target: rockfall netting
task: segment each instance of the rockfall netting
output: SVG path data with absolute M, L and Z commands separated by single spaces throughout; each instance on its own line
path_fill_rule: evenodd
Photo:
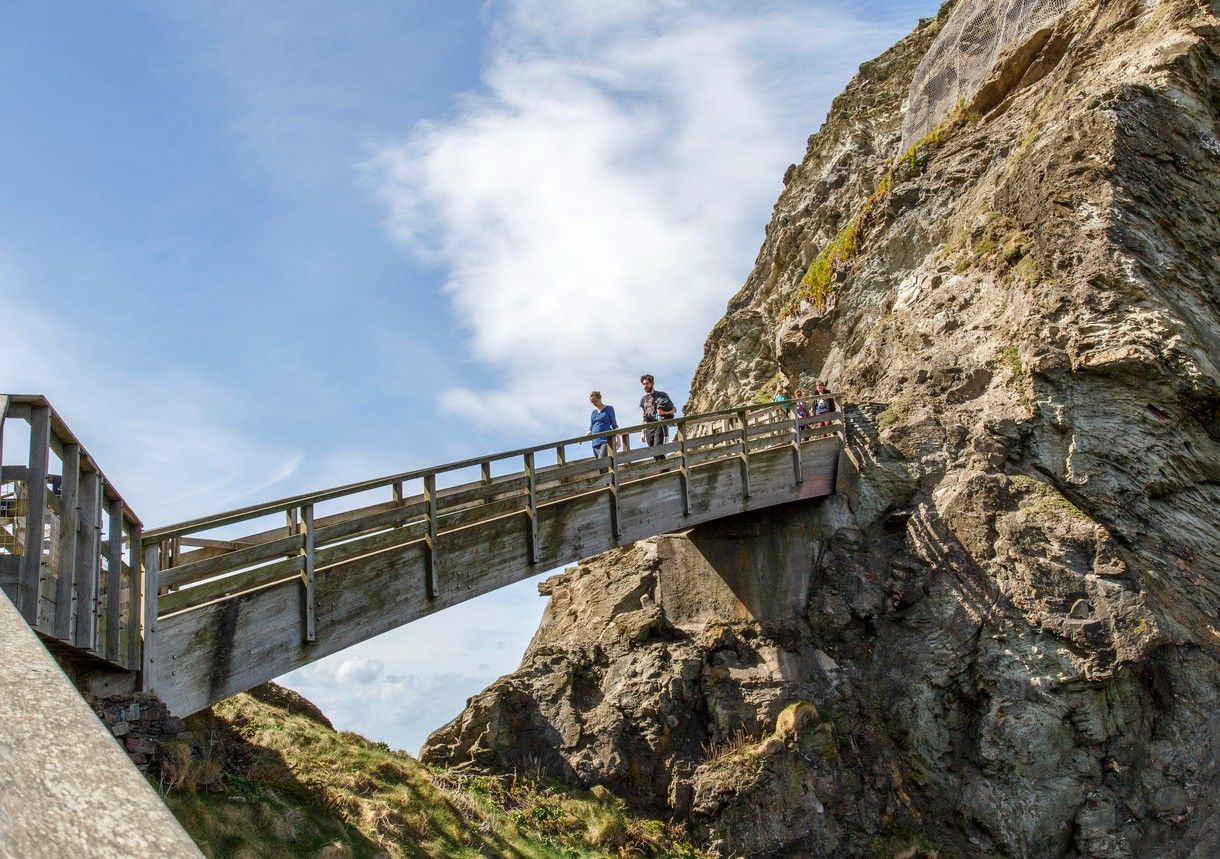
M 909 93 L 908 107 L 903 126 L 903 150 L 919 141 L 952 112 L 960 100 L 972 98 L 986 80 L 999 59 L 1011 48 L 1018 46 L 1039 30 L 1053 23 L 1080 0 L 960 0 L 915 72 Z

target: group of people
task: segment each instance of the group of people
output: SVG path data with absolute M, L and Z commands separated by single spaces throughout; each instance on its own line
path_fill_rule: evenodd
M 819 380 L 815 383 L 815 388 L 813 396 L 807 400 L 802 390 L 798 388 L 789 397 L 786 386 L 781 383 L 777 386 L 775 394 L 772 400 L 783 408 L 786 413 L 795 413 L 797 417 L 802 419 L 824 414 L 828 414 L 836 410 L 834 398 L 828 393 L 826 385 L 823 381 Z
M 806 399 L 802 390 L 796 389 L 790 397 L 784 384 L 778 385 L 773 400 L 788 413 L 804 419 L 834 412 L 837 406 L 823 381 L 818 380 L 812 397 Z M 661 422 L 676 417 L 676 407 L 668 394 L 655 388 L 654 376 L 645 373 L 639 378 L 644 391 L 640 404 L 644 424 Z M 589 393 L 589 401 L 592 406 L 589 430 L 590 435 L 609 432 L 619 428 L 614 408 L 604 402 L 600 391 L 594 390 Z M 650 447 L 665 444 L 668 437 L 668 425 L 645 427 L 641 435 L 642 441 Z M 618 436 L 600 436 L 593 441 L 594 458 L 607 458 L 612 446 L 616 451 L 619 446 Z M 657 461 L 664 456 L 656 456 Z
M 655 388 L 654 377 L 650 374 L 644 374 L 639 378 L 644 392 L 640 402 L 644 424 L 664 421 L 676 417 L 676 407 L 668 394 Z M 588 397 L 593 409 L 590 418 L 589 435 L 607 432 L 619 428 L 613 406 L 604 403 L 601 392 L 594 389 Z M 647 446 L 657 446 L 665 443 L 668 435 L 668 425 L 646 427 L 641 434 L 642 440 Z M 608 457 L 611 442 L 617 450 L 619 443 L 617 436 L 595 438 L 593 445 L 593 451 L 596 458 Z M 657 460 L 665 457 L 658 455 Z

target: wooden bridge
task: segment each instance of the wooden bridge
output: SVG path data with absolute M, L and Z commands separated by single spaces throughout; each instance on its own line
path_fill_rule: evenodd
M 138 678 L 143 689 L 155 692 L 180 716 L 399 626 L 506 585 L 640 539 L 752 510 L 833 494 L 846 467 L 840 412 L 801 419 L 774 405 L 751 405 L 646 425 L 669 427 L 672 441 L 632 451 L 629 441 L 644 425 L 558 441 L 305 494 L 146 531 L 44 397 L 0 395 L 0 451 L 5 418 L 25 419 L 31 425 L 28 465 L 5 467 L 0 478 L 0 583 L 30 625 L 54 646 Z M 600 437 L 621 439 L 623 447 L 602 458 L 568 459 L 574 447 Z M 48 450 L 63 464 L 56 480 Z

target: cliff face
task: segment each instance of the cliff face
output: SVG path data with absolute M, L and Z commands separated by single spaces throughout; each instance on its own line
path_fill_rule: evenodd
M 739 523 L 713 538 L 780 541 L 806 547 L 811 571 L 798 613 L 761 617 L 724 594 L 699 547 L 709 536 L 667 537 L 588 562 L 550 582 L 551 606 L 520 670 L 492 687 L 429 741 L 426 758 L 493 769 L 532 762 L 575 783 L 608 783 L 637 806 L 689 819 L 706 842 L 743 855 L 851 855 L 937 846 L 942 855 L 1208 856 L 1220 854 L 1217 743 L 1220 732 L 1220 89 L 1220 25 L 1215 2 L 1082 2 L 1005 53 L 979 89 L 907 152 L 899 143 L 910 79 L 951 9 L 861 69 L 787 177 L 754 270 L 708 339 L 688 411 L 746 400 L 779 378 L 807 389 L 820 377 L 857 407 L 851 441 L 860 479 L 848 496 Z

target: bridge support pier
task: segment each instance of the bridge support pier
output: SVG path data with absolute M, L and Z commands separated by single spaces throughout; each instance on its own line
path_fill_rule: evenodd
M 667 618 L 678 627 L 698 628 L 711 619 L 777 621 L 796 618 L 804 614 L 811 581 L 825 538 L 851 520 L 845 499 L 837 495 L 818 500 L 798 502 L 716 520 L 682 533 L 658 537 L 658 598 Z

